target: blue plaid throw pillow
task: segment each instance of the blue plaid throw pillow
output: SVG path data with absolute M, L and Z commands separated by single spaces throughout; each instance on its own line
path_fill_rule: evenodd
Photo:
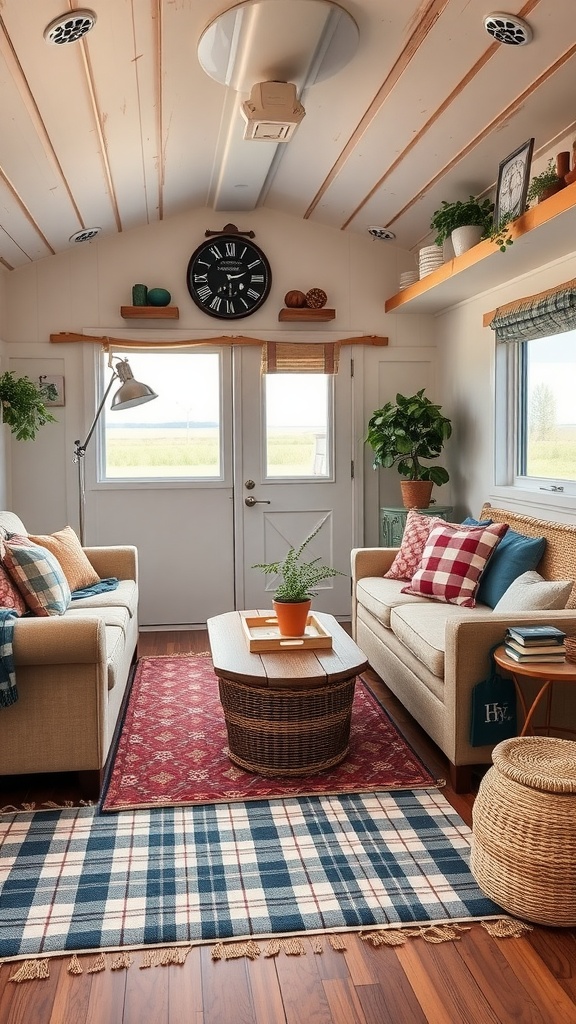
M 14 544 L 8 541 L 4 543 L 3 565 L 19 589 L 30 611 L 39 616 L 61 615 L 66 611 L 71 599 L 70 587 L 60 564 L 52 553 L 39 545 L 18 543 Z

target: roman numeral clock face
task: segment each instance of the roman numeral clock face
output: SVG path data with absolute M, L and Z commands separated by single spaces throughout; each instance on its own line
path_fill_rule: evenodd
M 240 236 L 221 235 L 201 244 L 191 256 L 187 271 L 187 283 L 190 294 L 197 306 L 210 316 L 227 320 L 236 320 L 254 313 L 264 302 L 268 296 L 272 281 L 269 262 L 263 252 L 253 243 Z

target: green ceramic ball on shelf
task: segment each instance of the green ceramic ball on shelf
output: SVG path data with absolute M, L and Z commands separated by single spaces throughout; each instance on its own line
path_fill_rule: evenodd
M 171 300 L 171 295 L 169 291 L 163 288 L 153 288 L 148 290 L 147 299 L 149 305 L 158 306 L 168 306 Z

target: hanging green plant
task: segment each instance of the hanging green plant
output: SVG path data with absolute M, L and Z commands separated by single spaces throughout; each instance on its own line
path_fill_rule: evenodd
M 54 401 L 59 395 L 54 384 L 48 383 L 36 384 L 26 376 L 18 378 L 9 370 L 0 375 L 0 402 L 3 422 L 7 425 L 18 440 L 34 439 L 39 429 L 48 422 L 57 422 L 46 406 L 46 401 Z

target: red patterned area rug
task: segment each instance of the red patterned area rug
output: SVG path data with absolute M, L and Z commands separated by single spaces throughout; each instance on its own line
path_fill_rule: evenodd
M 359 678 L 355 689 L 349 753 L 345 761 L 329 770 L 308 776 L 267 778 L 245 771 L 232 763 L 227 756 L 227 731 L 219 698 L 218 683 L 209 657 L 201 655 L 143 657 L 138 663 L 126 714 L 101 809 L 112 812 L 129 809 L 241 801 L 282 797 L 436 788 L 438 783 L 408 745 L 379 703 Z

